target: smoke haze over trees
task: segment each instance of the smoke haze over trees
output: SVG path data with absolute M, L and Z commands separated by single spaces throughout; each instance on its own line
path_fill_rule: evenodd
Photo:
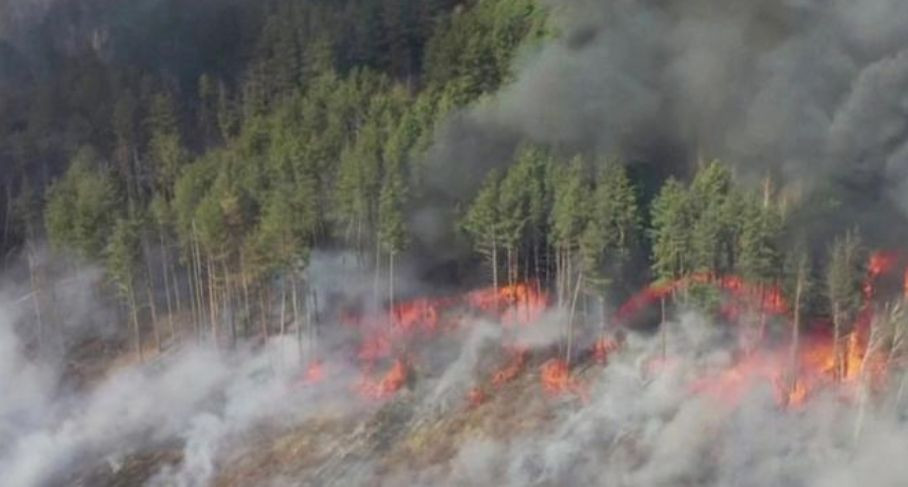
M 51 484 L 85 459 L 138 444 L 181 452 L 141 480 L 151 485 L 209 485 L 217 476 L 222 446 L 271 414 L 289 417 L 283 427 L 295 427 L 325 406 L 358 412 L 361 406 L 345 404 L 336 384 L 328 391 L 298 390 L 299 374 L 320 378 L 322 361 L 333 353 L 343 379 L 393 363 L 386 379 L 359 387 L 384 400 L 404 387 L 437 399 L 463 390 L 492 342 L 504 342 L 514 376 L 542 355 L 565 390 L 579 391 L 569 376 L 585 372 L 591 355 L 619 347 L 618 327 L 640 331 L 628 347 L 645 357 L 693 354 L 673 371 L 687 380 L 751 357 L 760 344 L 785 342 L 785 377 L 772 377 L 786 396 L 805 386 L 795 361 L 820 337 L 829 338 L 831 382 L 869 388 L 873 357 L 887 354 L 894 383 L 903 345 L 902 290 L 893 276 L 905 260 L 908 213 L 908 4 L 897 0 L 696 0 L 684 2 L 614 0 L 137 0 L 0 0 L 0 263 L 10 284 L 0 315 L 1 387 L 11 387 L 18 372 L 30 386 L 8 399 L 0 389 L 0 446 L 0 471 L 15 472 L 14 486 Z M 733 416 L 731 431 L 700 417 L 675 384 L 635 384 L 632 357 L 622 356 L 621 363 L 597 379 L 591 405 L 558 417 L 558 431 L 521 438 L 515 454 L 496 438 L 451 448 L 451 474 L 469 484 L 588 484 L 596 470 L 587 464 L 567 472 L 560 456 L 577 456 L 581 444 L 633 456 L 622 432 L 606 427 L 609 447 L 579 431 L 582 424 L 627 421 L 646 453 L 636 469 L 615 456 L 618 485 L 722 484 L 739 474 L 786 485 L 835 485 L 848 475 L 820 468 L 847 449 L 831 448 L 789 478 L 774 477 L 736 456 L 705 472 L 690 457 L 656 472 L 665 449 L 687 428 L 707 429 L 728 440 L 758 427 L 795 421 L 768 419 L 761 403 Z M 407 309 L 421 315 L 417 322 L 445 323 L 437 310 L 453 304 L 482 312 L 476 329 L 457 331 L 450 347 L 409 335 Z M 862 388 L 859 413 L 822 398 L 828 416 L 800 425 L 790 440 L 805 448 L 817 428 L 843 442 L 844 429 L 832 416 L 863 425 L 868 393 Z M 349 465 L 327 462 L 308 478 L 350 483 L 379 471 L 362 458 Z M 873 448 L 902 452 L 907 447 L 881 430 L 905 429 L 898 412 L 866 420 Z M 643 397 L 635 405 L 674 418 L 658 425 L 607 398 L 609 386 Z M 431 483 L 445 476 L 430 468 L 399 472 L 387 481 Z M 159 412 L 130 394 L 171 396 L 173 410 Z M 481 320 L 543 323 L 536 331 L 508 331 Z M 736 346 L 727 333 L 705 328 L 721 321 L 741 324 Z M 508 465 L 506 471 L 481 463 L 472 447 Z M 767 456 L 785 455 L 780 441 L 763 438 Z M 549 305 L 541 316 L 527 317 L 535 298 Z M 881 396 L 898 411 L 902 387 Z M 110 372 L 87 370 L 95 351 Z M 193 375 L 194 392 L 176 384 L 184 374 Z M 130 415 L 119 430 L 106 413 Z M 421 366 L 434 381 L 415 386 Z M 526 465 L 542 458 L 543 471 L 530 474 Z M 47 464 L 31 463 L 47 447 Z M 682 330 L 672 339 L 670 321 Z

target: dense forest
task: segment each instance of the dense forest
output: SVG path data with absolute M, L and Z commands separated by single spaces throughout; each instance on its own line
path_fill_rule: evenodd
M 3 168 L 2 248 L 9 257 L 22 250 L 29 258 L 36 309 L 52 307 L 35 243 L 44 241 L 82 265 L 102 265 L 109 284 L 103 291 L 117 297 L 137 349 L 152 336 L 156 343 L 186 335 L 228 342 L 285 331 L 287 323 L 300 324 L 307 293 L 306 269 L 315 250 L 344 250 L 389 287 L 382 301 L 395 302 L 395 272 L 402 261 L 433 254 L 433 247 L 417 237 L 421 208 L 438 200 L 425 178 L 436 169 L 429 154 L 436 132 L 454 112 L 470 107 L 512 80 L 515 59 L 557 33 L 547 25 L 548 10 L 533 0 L 311 0 L 178 2 L 174 0 L 119 3 L 96 1 L 52 3 L 53 13 L 24 33 L 7 24 L 0 42 L 0 112 L 0 164 Z M 710 276 L 678 297 L 708 312 L 717 309 L 721 297 L 712 280 L 741 275 L 762 293 L 781 288 L 796 305 L 796 315 L 832 315 L 836 330 L 860 309 L 866 258 L 856 230 L 840 227 L 838 240 L 817 248 L 800 232 L 799 203 L 766 178 L 761 185 L 738 177 L 733 165 L 700 159 L 691 163 L 694 169 L 655 184 L 620 155 L 605 155 L 524 141 L 470 193 L 446 204 L 447 232 L 473 252 L 448 257 L 441 274 L 449 281 L 480 279 L 494 286 L 532 280 L 551 290 L 560 306 L 608 309 L 648 282 Z M 189 316 L 192 330 L 177 332 L 173 316 Z M 40 328 L 37 338 L 54 333 L 51 323 Z

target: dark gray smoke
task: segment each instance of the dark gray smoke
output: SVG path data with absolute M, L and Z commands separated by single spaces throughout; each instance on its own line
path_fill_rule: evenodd
M 897 0 L 773 0 L 758 2 L 746 0 L 698 0 L 683 2 L 620 0 L 548 0 L 558 36 L 518 62 L 516 80 L 486 101 L 453 119 L 443 130 L 431 156 L 438 167 L 438 190 L 455 198 L 470 193 L 486 168 L 507 163 L 514 144 L 523 139 L 558 147 L 625 156 L 632 163 L 646 162 L 673 171 L 697 158 L 718 157 L 737 166 L 742 176 L 770 176 L 814 189 L 829 180 L 854 213 L 842 218 L 858 221 L 891 205 L 908 211 L 908 198 L 904 197 L 908 172 L 908 42 L 908 3 Z

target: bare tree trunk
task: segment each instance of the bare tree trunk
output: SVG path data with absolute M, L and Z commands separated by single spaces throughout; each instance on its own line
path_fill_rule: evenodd
M 154 298 L 151 284 L 146 279 L 145 284 L 146 293 L 150 308 L 152 329 L 156 348 L 159 353 L 162 349 L 162 344 L 160 335 L 157 324 L 158 322 L 156 308 L 154 305 Z
M 208 279 L 210 322 L 212 337 L 212 339 L 215 345 L 219 344 L 217 302 L 218 297 L 216 292 L 215 275 L 215 271 L 210 253 L 207 255 L 207 271 Z
M 142 252 L 145 264 L 146 271 L 145 288 L 151 316 L 153 334 L 157 351 L 160 352 L 162 349 L 162 343 L 160 339 L 160 334 L 158 328 L 158 319 L 157 306 L 153 286 L 153 273 L 150 253 L 145 235 L 141 235 L 141 242 Z
M 242 252 L 240 257 L 241 275 L 241 281 L 243 296 L 244 315 L 243 326 L 243 333 L 244 337 L 248 338 L 249 334 L 250 323 L 252 320 L 251 316 L 249 300 L 248 277 L 245 264 L 245 258 Z
M 179 311 L 183 310 L 181 292 L 182 291 L 178 274 L 178 264 L 174 261 L 178 259 L 168 259 L 169 262 L 168 267 L 172 283 L 173 295 L 175 302 L 175 311 Z
M 312 289 L 312 325 L 310 341 L 310 348 L 315 347 L 318 342 L 319 338 L 319 323 L 318 296 L 317 289 Z
M 374 263 L 373 299 L 375 303 L 380 304 L 381 300 L 380 290 L 381 274 L 380 276 L 381 266 L 380 251 L 380 247 L 376 238 L 376 243 Z
M 833 321 L 834 327 L 833 348 L 834 362 L 833 360 L 834 376 L 834 380 L 839 382 L 842 378 L 842 359 L 840 350 L 841 330 L 841 318 L 839 308 L 839 303 L 835 302 L 833 305 Z
M 791 337 L 791 341 L 789 353 L 789 380 L 787 386 L 789 394 L 795 388 L 800 374 L 799 354 L 800 344 L 801 312 L 801 304 L 804 280 L 805 278 L 803 271 L 799 271 L 797 279 L 795 293 L 794 314 L 792 324 Z
M 36 273 L 36 262 L 37 258 L 34 251 L 31 243 L 29 242 L 27 251 L 27 255 L 32 292 L 31 300 L 33 304 L 38 331 L 37 333 L 39 349 L 43 345 L 44 327 L 42 316 L 40 300 L 40 287 Z
M 237 342 L 237 334 L 235 314 L 235 305 L 234 307 L 232 288 L 233 284 L 231 279 L 226 257 L 221 262 L 222 270 L 224 277 L 224 290 L 222 298 L 225 318 L 229 315 L 231 335 L 231 347 L 235 347 Z
M 271 301 L 266 299 L 268 291 L 264 286 L 259 290 L 259 305 L 260 323 L 263 339 L 263 343 L 267 343 L 269 337 L 267 315 L 266 301 Z
M 165 300 L 167 308 L 168 322 L 171 338 L 173 340 L 177 340 L 173 316 L 174 312 L 171 297 L 171 288 L 169 280 L 169 274 L 168 270 L 169 264 L 168 254 L 166 248 L 163 229 L 159 229 L 159 234 L 160 244 L 162 259 L 162 269 L 165 291 Z
M 282 339 L 285 335 L 286 329 L 286 284 L 285 279 L 282 279 L 281 292 L 281 296 L 280 315 L 280 325 L 279 332 Z
M 661 317 L 660 329 L 661 349 L 661 353 L 663 361 L 667 358 L 667 333 L 666 310 L 666 300 L 664 295 L 660 297 Z
M 492 249 L 491 260 L 493 283 L 493 288 L 495 292 L 494 308 L 496 315 L 498 312 L 498 290 L 499 286 L 498 281 L 498 264 L 497 247 L 497 243 L 496 239 L 492 239 Z
M 295 330 L 297 336 L 298 354 L 299 355 L 298 359 L 300 364 L 303 358 L 302 341 L 302 336 L 301 323 L 299 317 L 298 297 L 297 280 L 295 273 L 291 273 L 291 291 L 292 295 L 291 298 L 294 330 Z
M 395 253 L 392 249 L 389 253 L 389 322 L 393 328 L 395 324 L 395 302 L 394 269 L 395 263 L 394 261 Z
M 202 261 L 201 252 L 198 240 L 195 236 L 196 232 L 195 227 L 195 222 L 193 221 L 193 235 L 192 245 L 195 253 L 196 297 L 198 305 L 198 309 L 199 315 L 197 321 L 197 341 L 201 340 L 203 331 L 202 327 L 203 322 L 206 317 L 204 299 L 204 286 L 202 281 L 203 277 Z
M 135 345 L 138 357 L 140 363 L 144 362 L 144 356 L 142 346 L 140 326 L 138 316 L 136 299 L 134 290 L 131 285 L 128 290 L 128 299 L 132 322 L 133 326 Z
M 561 284 L 561 252 L 559 248 L 554 251 L 554 270 L 555 272 L 554 279 L 551 284 L 554 286 L 555 298 L 557 307 L 561 308 L 562 303 Z
M 201 305 L 197 299 L 198 293 L 197 289 L 198 283 L 196 276 L 196 269 L 194 251 L 190 250 L 189 266 L 188 270 L 187 281 L 190 294 L 190 308 L 192 324 L 192 331 L 194 332 L 196 341 L 198 342 L 200 335 L 199 329 L 201 321 Z
M 578 275 L 572 298 L 568 322 L 567 339 L 565 359 L 565 363 L 570 367 L 573 342 L 574 328 L 574 316 L 579 293 L 583 279 L 583 274 L 581 271 Z
M 507 272 L 508 286 L 512 288 L 515 282 L 514 277 L 516 273 L 514 268 L 515 266 L 515 258 L 513 248 L 509 245 L 506 250 L 507 266 Z

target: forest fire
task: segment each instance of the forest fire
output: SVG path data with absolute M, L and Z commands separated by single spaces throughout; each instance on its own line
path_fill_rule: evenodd
M 872 328 L 876 318 L 877 282 L 890 276 L 900 264 L 898 255 L 892 252 L 878 252 L 871 255 L 866 267 L 867 273 L 861 288 L 864 302 L 836 344 L 828 323 L 816 323 L 804 329 L 804 336 L 796 346 L 786 341 L 772 343 L 761 333 L 758 346 L 737 351 L 730 365 L 695 380 L 690 386 L 691 393 L 711 396 L 728 405 L 737 405 L 756 384 L 764 383 L 771 387 L 780 408 L 799 408 L 818 390 L 834 388 L 842 398 L 852 397 L 858 383 L 867 384 L 878 390 L 885 383 L 888 365 L 884 356 L 873 351 Z M 348 317 L 348 323 L 361 328 L 361 339 L 357 356 L 364 376 L 356 387 L 362 397 L 380 400 L 390 398 L 407 384 L 414 356 L 405 354 L 420 342 L 437 339 L 470 323 L 469 317 L 484 316 L 494 319 L 503 326 L 532 326 L 549 307 L 548 295 L 535 286 L 521 283 L 496 289 L 488 288 L 469 292 L 461 296 L 417 299 L 399 302 L 383 317 Z M 615 314 L 619 326 L 642 310 L 695 285 L 710 285 L 726 293 L 720 313 L 732 324 L 746 316 L 742 311 L 773 318 L 772 326 L 782 330 L 791 327 L 791 307 L 777 285 L 755 285 L 738 276 L 715 277 L 703 273 L 672 282 L 653 285 L 632 296 Z M 472 407 L 484 403 L 492 391 L 516 379 L 527 367 L 531 352 L 525 347 L 502 344 L 505 358 L 489 378 L 486 386 L 478 384 L 467 391 L 466 400 Z M 538 368 L 542 389 L 549 395 L 573 394 L 583 399 L 587 396 L 584 385 L 573 373 L 566 360 L 549 358 Z M 605 367 L 610 355 L 622 349 L 620 338 L 603 336 L 595 340 L 584 356 Z M 306 374 L 306 382 L 318 382 L 323 375 L 321 362 L 312 362 Z M 908 272 L 898 275 L 902 291 L 908 297 Z M 658 359 L 661 364 L 673 363 L 672 356 Z M 660 373 L 663 367 L 649 368 L 649 373 Z M 374 371 L 384 369 L 383 375 L 374 379 Z

